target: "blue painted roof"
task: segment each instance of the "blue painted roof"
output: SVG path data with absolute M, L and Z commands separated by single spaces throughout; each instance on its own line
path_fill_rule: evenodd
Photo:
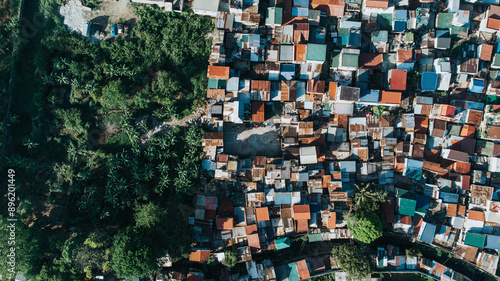
M 437 73 L 431 72 L 424 72 L 422 73 L 421 82 L 421 91 L 434 91 L 437 89 L 438 75 Z
M 349 34 L 348 45 L 359 47 L 361 46 L 361 34 L 359 33 L 351 33 Z
M 500 236 L 488 235 L 487 234 L 486 241 L 484 248 L 499 250 L 500 252 Z
M 275 238 L 274 237 L 274 231 L 272 227 L 267 227 L 266 229 L 266 233 L 269 239 Z
M 292 10 L 292 16 L 295 16 L 308 17 L 308 9 L 304 8 L 299 8 L 293 7 Z
M 483 89 L 484 89 L 484 85 L 485 85 L 483 80 L 473 79 L 473 84 L 471 90 L 471 92 L 476 93 L 482 93 Z
M 431 197 L 426 195 L 418 194 L 417 197 L 417 203 L 416 208 L 423 208 L 428 209 L 429 207 L 430 199 Z
M 292 204 L 292 194 L 290 193 L 275 193 L 275 204 Z
M 450 34 L 448 30 L 437 30 L 435 31 L 436 37 L 436 38 L 445 37 L 450 37 Z
M 397 32 L 405 31 L 407 26 L 407 22 L 405 21 L 399 21 L 399 20 L 394 22 L 394 26 L 393 30 Z
M 293 80 L 295 77 L 295 66 L 293 65 L 281 65 L 280 68 L 280 80 Z
M 313 203 L 314 204 L 310 204 L 310 212 L 313 213 L 320 213 L 321 211 L 321 206 L 319 204 Z
M 377 90 L 363 90 L 362 89 L 361 94 L 360 102 L 364 102 L 377 103 L 379 102 L 379 91 Z
M 431 244 L 433 242 L 436 230 L 436 225 L 428 223 L 427 223 L 423 232 L 420 238 L 420 240 Z

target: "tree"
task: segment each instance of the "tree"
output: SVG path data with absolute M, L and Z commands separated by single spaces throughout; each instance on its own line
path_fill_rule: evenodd
M 332 254 L 343 270 L 353 279 L 360 279 L 365 277 L 369 274 L 373 272 L 373 266 L 369 256 L 364 253 L 359 247 L 351 246 L 344 244 L 340 246 L 332 249 Z
M 371 244 L 373 241 L 382 236 L 382 230 L 383 226 L 381 220 L 377 214 L 373 213 L 350 213 L 346 216 L 347 226 L 356 241 L 363 244 Z
M 409 257 L 420 256 L 418 257 L 422 256 L 422 254 L 421 250 L 414 248 L 409 248 L 411 249 L 406 249 L 406 256 Z
M 125 107 L 128 96 L 126 92 L 125 88 L 121 80 L 114 80 L 104 87 L 102 91 L 102 94 L 99 101 L 102 105 L 104 107 L 108 109 L 116 109 Z
M 155 96 L 161 99 L 161 103 L 167 103 L 176 98 L 182 88 L 179 79 L 178 75 L 172 72 L 162 71 L 158 73 L 158 81 L 154 84 L 152 89 Z
M 119 232 L 114 238 L 112 250 L 112 267 L 116 272 L 117 277 L 131 279 L 139 278 L 149 276 L 155 274 L 159 271 L 159 267 L 157 264 L 157 260 L 163 256 L 164 252 L 152 239 L 135 230 L 130 227 Z
M 237 253 L 235 248 L 232 249 L 228 251 L 225 251 L 225 256 L 222 262 L 223 265 L 230 268 L 234 267 L 237 263 Z
M 156 225 L 160 222 L 161 218 L 166 215 L 166 211 L 159 206 L 154 204 L 153 202 L 148 202 L 150 203 L 138 205 L 135 210 L 134 218 L 136 222 L 136 227 L 143 227 L 148 228 L 152 227 Z
M 380 207 L 386 200 L 387 192 L 376 188 L 372 188 L 371 184 L 367 184 L 366 186 L 362 187 L 356 184 L 356 191 L 354 195 L 353 202 L 353 208 L 356 212 L 365 213 L 371 213 L 377 211 Z

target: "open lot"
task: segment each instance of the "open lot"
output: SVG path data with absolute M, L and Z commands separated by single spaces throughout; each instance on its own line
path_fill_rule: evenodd
M 244 124 L 224 123 L 224 147 L 225 153 L 241 156 L 264 156 L 275 157 L 281 155 L 281 145 L 278 139 L 279 131 L 273 126 L 253 127 L 248 124 Z

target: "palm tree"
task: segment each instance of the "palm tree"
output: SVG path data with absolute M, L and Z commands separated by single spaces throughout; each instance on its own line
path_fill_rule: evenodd
M 353 202 L 353 208 L 356 212 L 369 213 L 377 211 L 380 207 L 380 205 L 386 201 L 387 192 L 380 189 L 371 187 L 370 183 L 362 187 L 356 184 L 356 191 L 354 195 Z

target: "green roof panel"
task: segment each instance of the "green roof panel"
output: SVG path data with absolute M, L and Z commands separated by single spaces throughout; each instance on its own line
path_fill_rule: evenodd
M 471 246 L 473 246 L 479 248 L 483 248 L 484 246 L 485 240 L 485 236 L 481 234 L 479 234 L 468 232 L 465 239 L 464 244 Z
M 307 44 L 306 59 L 308 61 L 326 62 L 326 48 L 327 46 L 323 44 Z
M 353 67 L 358 67 L 358 62 L 359 58 L 358 55 L 352 54 L 343 54 L 342 57 L 342 66 Z
M 411 199 L 407 198 L 400 198 L 399 203 L 399 214 L 409 216 L 413 216 L 415 215 L 416 205 L 416 200 Z
M 308 241 L 311 242 L 318 242 L 322 241 L 321 234 L 322 233 L 313 233 L 308 235 Z
M 437 21 L 436 28 L 441 29 L 448 29 L 452 27 L 453 14 L 449 13 L 439 13 L 437 16 Z

